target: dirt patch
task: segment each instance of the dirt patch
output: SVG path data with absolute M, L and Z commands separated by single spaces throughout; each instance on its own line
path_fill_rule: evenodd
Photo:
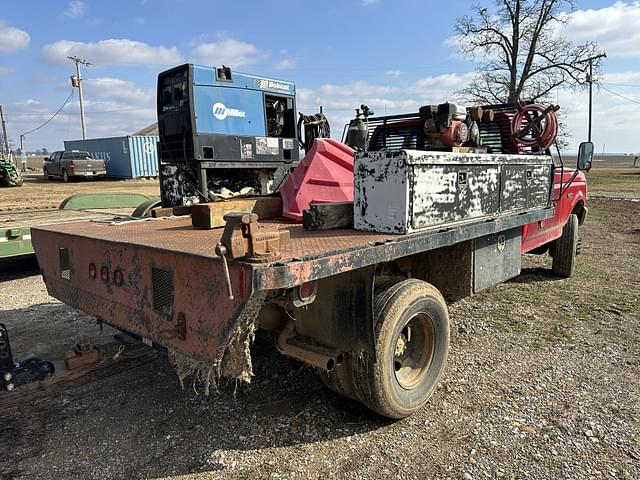
M 381 418 L 357 403 L 338 396 L 324 388 L 313 370 L 276 353 L 274 336 L 258 334 L 253 349 L 253 383 L 221 382 L 219 392 L 206 397 L 188 388 L 183 391 L 168 360 L 159 354 L 101 369 L 60 386 L 40 384 L 26 387 L 9 396 L 0 393 L 2 479 L 168 478 L 207 479 L 220 478 L 473 478 L 605 478 L 640 479 L 640 256 L 635 229 L 640 227 L 640 202 L 592 199 L 588 220 L 581 232 L 585 243 L 575 276 L 564 281 L 551 275 L 549 256 L 525 256 L 522 275 L 510 282 L 449 306 L 452 320 L 451 351 L 443 382 L 427 406 L 412 417 L 395 423 Z M 100 334 L 92 319 L 48 297 L 39 276 L 0 277 L 0 321 L 8 324 L 17 356 L 32 350 L 54 356 L 80 338 Z
M 47 180 L 40 174 L 29 173 L 24 176 L 24 183 L 22 187 L 1 189 L 0 211 L 7 210 L 41 209 L 46 208 L 57 208 L 64 199 L 74 194 L 81 193 L 108 192 L 127 192 L 159 197 L 159 183 L 157 179 L 113 180 L 108 179 L 90 180 L 75 180 L 65 184 L 62 180 Z

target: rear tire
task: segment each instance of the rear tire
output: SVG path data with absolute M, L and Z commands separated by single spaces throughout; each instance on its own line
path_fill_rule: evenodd
M 65 168 L 64 170 L 63 168 L 62 173 L 62 177 L 64 182 L 67 183 L 70 181 L 70 178 Z
M 445 366 L 449 343 L 449 322 L 447 306 L 441 294 L 434 286 L 418 279 L 407 279 L 391 285 L 376 295 L 375 304 L 376 362 L 365 354 L 357 358 L 351 358 L 350 364 L 355 394 L 359 400 L 373 410 L 385 416 L 396 419 L 408 416 L 423 406 L 434 392 Z
M 575 261 L 579 243 L 578 238 L 579 222 L 576 214 L 571 214 L 567 222 L 563 228 L 562 236 L 555 240 L 551 248 L 553 255 L 552 271 L 555 275 L 566 278 L 572 276 L 575 270 Z

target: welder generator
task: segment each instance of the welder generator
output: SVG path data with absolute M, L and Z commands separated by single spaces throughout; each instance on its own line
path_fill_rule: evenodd
M 160 141 L 158 145 L 162 203 L 165 208 L 212 200 L 219 195 L 249 191 L 254 194 L 262 195 L 274 192 L 287 174 L 299 161 L 299 148 L 296 132 L 295 84 L 291 82 L 238 73 L 225 66 L 219 68 L 185 64 L 158 74 L 157 110 Z

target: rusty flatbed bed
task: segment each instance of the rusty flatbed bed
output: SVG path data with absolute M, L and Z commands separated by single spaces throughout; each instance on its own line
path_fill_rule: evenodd
M 292 287 L 308 281 L 315 280 L 358 268 L 488 235 L 549 218 L 553 215 L 553 208 L 545 208 L 529 212 L 452 224 L 406 235 L 362 232 L 351 229 L 323 231 L 306 231 L 300 225 L 281 219 L 261 221 L 261 224 L 290 230 L 291 242 L 279 250 L 282 256 L 278 261 L 264 264 L 247 264 L 240 259 L 234 262 L 249 265 L 253 271 L 253 291 Z M 209 230 L 192 228 L 190 217 L 172 217 L 145 221 L 119 222 L 100 221 L 82 222 L 44 226 L 37 229 L 71 236 L 88 238 L 106 242 L 195 257 L 218 258 L 213 249 L 222 236 L 223 228 Z
M 115 327 L 137 335 L 173 351 L 222 367 L 222 375 L 226 374 L 223 359 L 228 348 L 243 351 L 252 330 L 247 325 L 253 324 L 270 291 L 276 295 L 315 280 L 324 282 L 348 276 L 346 288 L 353 291 L 312 304 L 336 310 L 321 314 L 322 322 L 334 321 L 345 350 L 368 348 L 372 340 L 372 332 L 361 326 L 371 315 L 372 284 L 368 274 L 378 265 L 405 257 L 510 230 L 551 217 L 554 212 L 552 208 L 541 209 L 443 226 L 410 234 L 379 234 L 352 230 L 310 231 L 282 219 L 266 220 L 259 223 L 290 230 L 291 241 L 280 249 L 281 257 L 272 263 L 253 263 L 239 259 L 229 261 L 229 277 L 225 274 L 222 259 L 215 254 L 215 247 L 223 233 L 223 228 L 209 230 L 192 228 L 190 217 L 173 217 L 153 220 L 80 222 L 36 227 L 32 229 L 33 243 L 49 294 Z M 246 370 L 233 367 L 228 375 L 236 377 Z M 232 297 L 228 295 L 227 280 L 231 281 Z M 348 322 L 340 322 L 344 318 L 353 318 Z M 121 280 L 115 283 L 116 272 Z

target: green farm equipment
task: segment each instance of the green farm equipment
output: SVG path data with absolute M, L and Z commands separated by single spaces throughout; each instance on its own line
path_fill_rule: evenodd
M 17 169 L 13 163 L 2 154 L 0 152 L 0 186 L 9 187 L 17 187 L 22 186 L 23 182 L 23 178 L 21 174 Z
M 160 205 L 159 199 L 136 193 L 91 193 L 73 195 L 65 199 L 56 210 L 50 209 L 15 211 L 0 212 L 0 260 L 7 258 L 33 254 L 33 248 L 31 242 L 31 228 L 38 226 L 82 221 L 112 219 L 115 215 L 127 218 L 140 218 L 146 216 L 151 209 Z

